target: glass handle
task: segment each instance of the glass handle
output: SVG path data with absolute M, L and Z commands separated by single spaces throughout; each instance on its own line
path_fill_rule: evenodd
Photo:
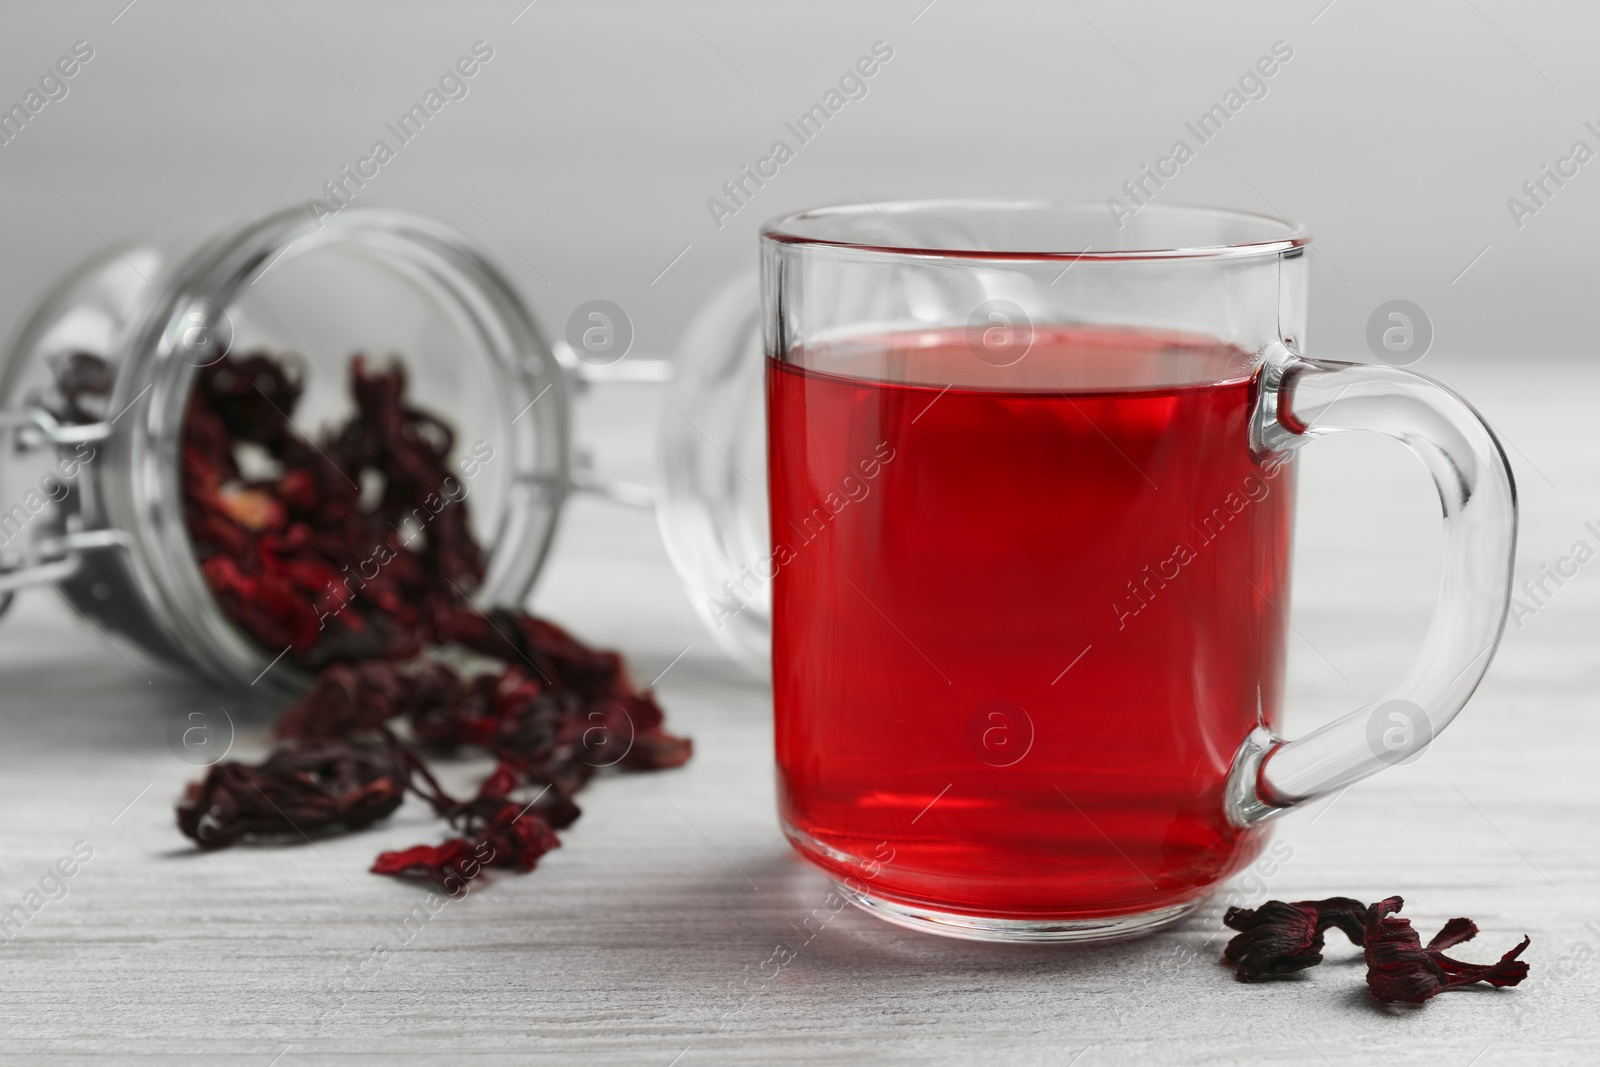
M 564 340 L 552 344 L 552 352 L 565 374 L 568 391 L 575 396 L 581 396 L 594 386 L 619 385 L 653 385 L 673 380 L 673 365 L 671 359 L 638 357 L 625 358 L 604 362 L 594 362 L 579 357 Z M 594 467 L 592 453 L 580 449 L 574 453 L 574 465 L 569 477 L 572 490 L 591 494 L 628 507 L 649 510 L 655 508 L 656 494 L 654 487 L 610 478 L 599 474 Z
M 576 450 L 570 478 L 572 490 L 590 494 L 624 506 L 644 510 L 653 510 L 656 505 L 656 491 L 652 486 L 604 477 L 596 472 L 592 454 L 586 450 Z
M 1434 614 L 1419 657 L 1405 678 L 1381 697 L 1297 740 L 1285 741 L 1259 728 L 1243 742 L 1227 785 L 1229 815 L 1238 825 L 1247 825 L 1360 780 L 1420 752 L 1460 711 L 1485 673 L 1503 631 L 1510 600 L 1517 511 L 1513 476 L 1499 443 L 1481 416 L 1455 392 L 1421 375 L 1388 367 L 1307 360 L 1278 344 L 1260 371 L 1258 400 L 1252 416 L 1251 446 L 1268 463 L 1314 439 L 1346 430 L 1372 430 L 1399 440 L 1423 463 L 1439 492 L 1444 524 L 1442 579 Z

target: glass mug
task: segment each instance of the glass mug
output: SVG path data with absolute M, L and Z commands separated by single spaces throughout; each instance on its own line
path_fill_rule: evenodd
M 1099 205 L 947 202 L 862 205 L 804 212 L 767 224 L 761 237 L 771 555 L 754 569 L 769 578 L 780 821 L 795 849 L 831 874 L 851 901 L 898 924 L 972 939 L 1066 941 L 1125 936 L 1178 920 L 1261 851 L 1270 817 L 1359 780 L 1422 749 L 1461 709 L 1487 668 L 1507 616 L 1516 510 L 1512 475 L 1491 429 L 1452 391 L 1406 370 L 1303 359 L 1309 235 L 1289 221 L 1229 211 L 1150 206 L 1117 228 Z M 1431 473 L 1444 510 L 1443 585 L 1419 661 L 1389 693 L 1296 741 L 1277 737 L 1283 686 L 1296 449 L 1321 435 L 1362 428 L 1403 441 Z

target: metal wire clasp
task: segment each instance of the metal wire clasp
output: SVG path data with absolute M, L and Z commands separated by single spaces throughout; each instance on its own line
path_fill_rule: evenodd
M 79 570 L 84 551 L 121 547 L 130 543 L 130 536 L 120 528 L 71 531 L 31 540 L 21 552 L 0 552 L 0 615 L 10 608 L 16 591 L 27 586 L 69 578 Z M 16 450 L 26 452 L 46 447 L 65 446 L 104 441 L 112 434 L 110 422 L 64 423 L 42 407 L 29 406 L 21 409 L 0 409 L 0 431 L 13 430 Z

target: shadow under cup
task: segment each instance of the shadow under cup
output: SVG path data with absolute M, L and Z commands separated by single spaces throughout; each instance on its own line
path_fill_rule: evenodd
M 1240 743 L 1258 727 L 1275 727 L 1282 692 L 1294 470 L 1250 445 L 1258 369 L 1269 346 L 1303 339 L 1306 235 L 1283 221 L 1221 211 L 1149 207 L 1119 228 L 1101 206 L 941 203 L 831 209 L 784 218 L 763 230 L 776 737 L 781 822 L 798 851 L 833 875 L 849 898 L 895 922 L 957 936 L 1012 940 L 1080 940 L 1124 935 L 1178 919 L 1260 851 L 1266 830 L 1230 821 L 1224 791 Z

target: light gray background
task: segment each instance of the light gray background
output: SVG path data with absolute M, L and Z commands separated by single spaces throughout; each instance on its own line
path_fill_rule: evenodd
M 1360 352 L 1366 314 L 1387 298 L 1412 298 L 1436 320 L 1440 351 L 1532 354 L 1588 350 L 1589 242 L 1600 213 L 1600 160 L 1586 167 L 1519 231 L 1504 202 L 1581 137 L 1600 148 L 1582 122 L 1600 119 L 1600 78 L 1591 57 L 1600 18 L 1582 4 L 1439 0 L 1385 6 L 1357 0 L 1240 3 L 970 2 L 746 4 L 684 0 L 470 4 L 305 4 L 290 0 L 215 4 L 115 0 L 11 8 L 0 37 L 0 101 L 12 102 L 75 40 L 89 40 L 97 56 L 0 157 L 7 239 L 0 320 L 12 319 L 44 280 L 109 237 L 303 203 L 351 163 L 477 39 L 490 43 L 496 57 L 360 195 L 362 200 L 430 211 L 463 227 L 504 263 L 552 329 L 582 300 L 604 295 L 631 311 L 643 350 L 666 350 L 711 283 L 753 261 L 754 229 L 764 217 L 807 206 L 869 198 L 978 195 L 1104 200 L 1158 155 L 1278 39 L 1295 49 L 1263 100 L 1250 103 L 1161 194 L 1162 199 L 1281 211 L 1310 225 L 1319 242 L 1311 344 L 1324 355 Z M 721 231 L 704 204 L 743 164 L 751 163 L 877 39 L 895 48 L 864 100 L 853 102 Z M 687 245 L 690 250 L 659 282 L 651 282 Z
M 824 201 L 939 195 L 1112 196 L 1280 38 L 1296 56 L 1162 194 L 1162 199 L 1283 211 L 1315 232 L 1311 352 L 1364 360 L 1367 315 L 1394 297 L 1415 300 L 1434 320 L 1434 349 L 1416 368 L 1460 387 L 1508 443 L 1524 507 L 1518 581 L 1563 554 L 1600 512 L 1589 322 L 1600 161 L 1591 163 L 1518 231 L 1504 201 L 1568 148 L 1600 110 L 1592 48 L 1600 20 L 1577 4 L 1415 3 L 1174 4 L 910 2 L 742 4 L 695 1 L 441 5 L 112 2 L 7 9 L 0 31 L 0 103 L 20 96 L 76 39 L 91 41 L 97 56 L 0 157 L 0 324 L 9 325 L 57 272 L 127 235 L 251 215 L 311 197 L 479 38 L 496 57 L 360 197 L 434 213 L 472 234 L 516 279 L 553 336 L 578 302 L 604 296 L 630 310 L 642 353 L 665 353 L 711 286 L 750 263 L 761 218 Z M 165 749 L 167 716 L 197 700 L 227 700 L 100 638 L 47 591 L 25 595 L 0 629 L 0 905 L 12 903 L 80 836 L 98 850 L 70 891 L 0 952 L 0 1062 L 424 1062 L 805 1063 L 1574 1062 L 1600 1052 L 1600 866 L 1596 862 L 1600 581 L 1589 567 L 1507 639 L 1477 698 L 1428 754 L 1280 827 L 1295 856 L 1256 896 L 1407 895 L 1420 928 L 1466 913 L 1484 925 L 1482 959 L 1530 933 L 1535 977 L 1517 993 L 1454 994 L 1413 1013 L 1370 1008 L 1347 949 L 1307 981 L 1244 989 L 1212 964 L 1218 931 L 1195 926 L 1119 947 L 1072 950 L 970 946 L 909 934 L 847 911 L 753 1000 L 729 992 L 822 900 L 827 883 L 788 855 L 771 814 L 769 697 L 716 652 L 679 592 L 649 515 L 583 499 L 570 508 L 533 606 L 628 654 L 643 679 L 669 667 L 659 686 L 672 722 L 697 738 L 697 759 L 682 771 L 601 781 L 582 798 L 587 814 L 534 876 L 502 879 L 443 916 L 321 1030 L 308 1023 L 311 999 L 416 902 L 415 889 L 362 873 L 376 850 L 425 840 L 437 826 L 411 805 L 384 829 L 318 845 L 194 857 L 172 827 L 170 805 L 191 773 Z M 1437 504 L 1421 470 L 1392 443 L 1346 438 L 1317 444 L 1302 463 L 1287 731 L 1295 735 L 1381 692 L 1407 668 L 1430 613 L 1438 564 Z M 704 203 L 880 38 L 896 55 L 854 101 L 720 232 Z M 647 478 L 656 405 L 649 389 L 612 388 L 583 402 L 581 433 L 608 472 Z M 230 704 L 245 757 L 263 751 L 269 716 Z

